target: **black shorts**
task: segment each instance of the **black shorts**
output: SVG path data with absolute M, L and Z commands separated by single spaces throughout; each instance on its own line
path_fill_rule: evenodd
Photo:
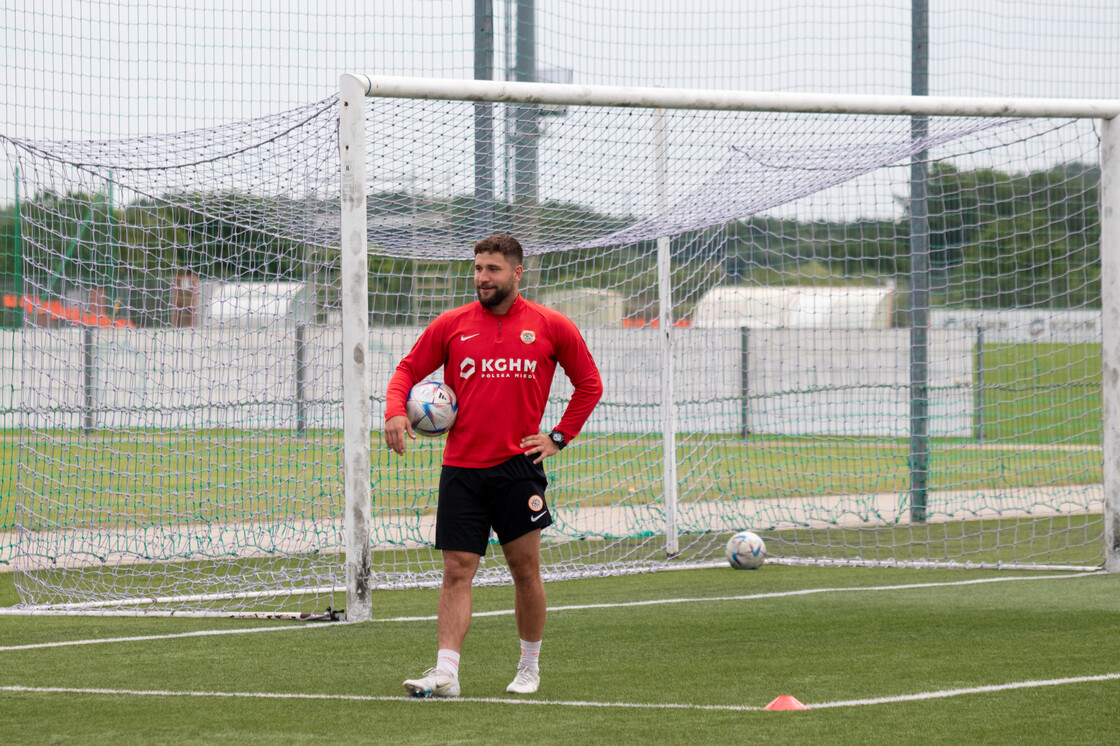
M 441 471 L 436 525 L 435 546 L 441 550 L 469 551 L 484 557 L 492 527 L 501 543 L 505 544 L 533 531 L 552 525 L 552 520 L 544 497 L 548 482 L 542 465 L 533 463 L 531 457 L 519 455 L 495 466 L 483 468 L 469 468 L 444 465 Z

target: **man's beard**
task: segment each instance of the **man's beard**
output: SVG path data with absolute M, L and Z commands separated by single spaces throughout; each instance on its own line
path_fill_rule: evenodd
M 484 299 L 480 288 L 476 287 L 476 291 L 479 301 L 483 308 L 489 310 L 499 305 L 503 302 L 515 291 L 512 283 L 506 286 L 493 286 L 493 295 L 488 299 Z

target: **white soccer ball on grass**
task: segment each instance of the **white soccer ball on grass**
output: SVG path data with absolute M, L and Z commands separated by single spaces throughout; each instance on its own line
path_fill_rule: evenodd
M 733 569 L 757 569 L 764 564 L 766 550 L 764 541 L 760 536 L 749 530 L 744 530 L 735 534 L 730 538 L 726 547 L 726 558 Z

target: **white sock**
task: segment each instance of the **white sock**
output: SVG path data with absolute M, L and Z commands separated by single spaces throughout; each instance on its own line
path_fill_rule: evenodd
M 539 657 L 541 645 L 541 641 L 531 642 L 520 640 L 521 654 L 519 667 L 535 671 L 539 671 Z
M 436 669 L 449 674 L 457 679 L 460 660 L 460 653 L 450 649 L 439 649 L 437 659 Z

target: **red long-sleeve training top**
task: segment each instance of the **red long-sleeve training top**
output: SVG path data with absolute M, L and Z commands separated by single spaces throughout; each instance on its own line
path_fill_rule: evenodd
M 572 321 L 559 312 L 518 296 L 506 314 L 494 314 L 476 302 L 445 312 L 432 321 L 396 369 L 388 385 L 386 418 L 405 414 L 405 402 L 410 388 L 443 365 L 445 383 L 456 392 L 459 408 L 456 423 L 448 433 L 442 463 L 450 466 L 480 468 L 497 465 L 525 451 L 520 445 L 521 438 L 538 432 L 557 364 L 562 366 L 575 390 L 556 428 L 569 440 L 578 435 L 603 393 L 599 372 L 583 338 Z

